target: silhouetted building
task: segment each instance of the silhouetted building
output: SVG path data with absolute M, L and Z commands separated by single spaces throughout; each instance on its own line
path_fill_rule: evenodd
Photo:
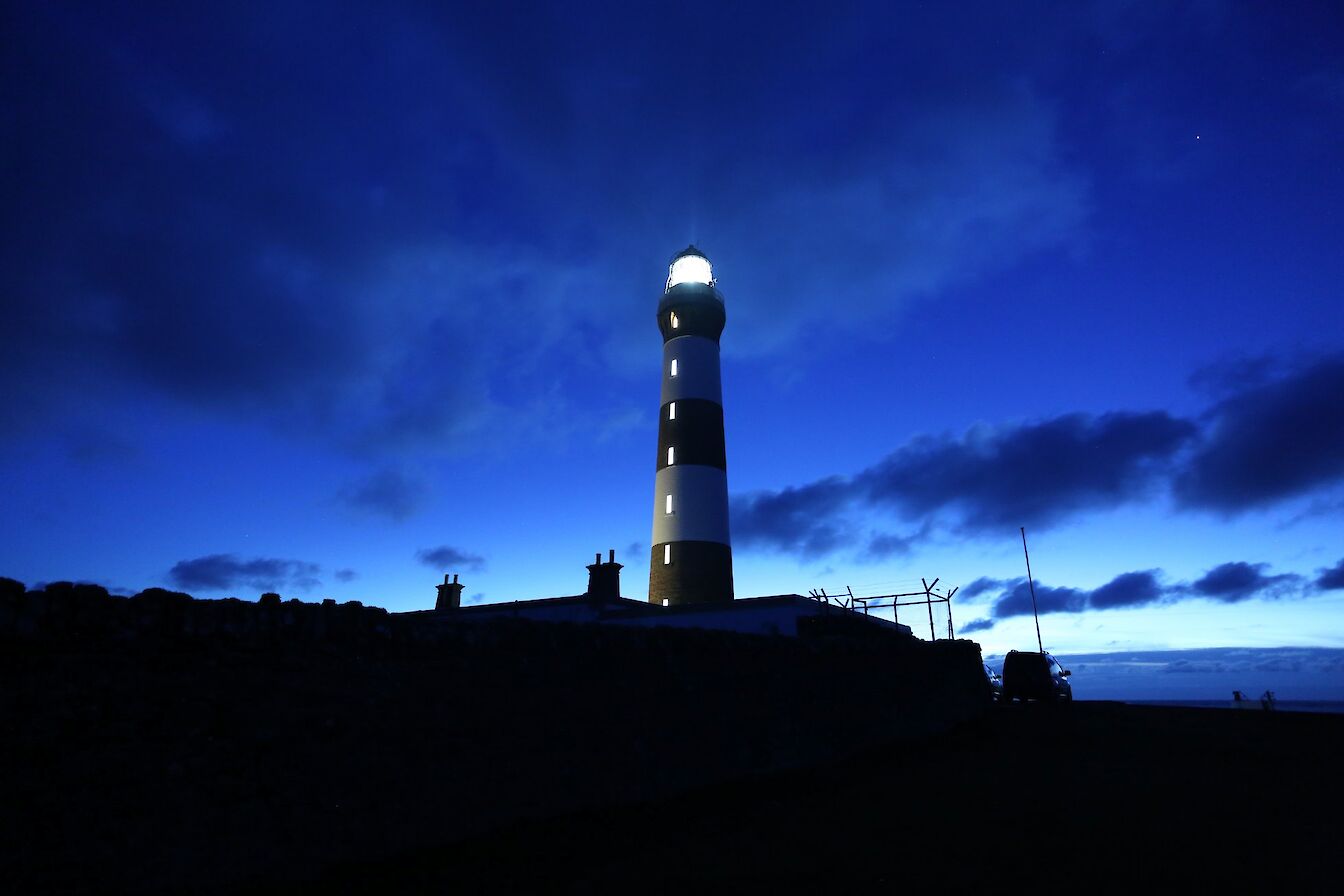
M 604 562 L 599 552 L 588 566 L 589 580 L 588 592 L 577 595 L 460 606 L 461 585 L 455 580 L 439 586 L 440 600 L 434 611 L 414 611 L 397 615 L 418 618 L 429 624 L 456 624 L 500 618 L 512 618 L 538 622 L 595 623 L 623 626 L 693 628 L 767 635 L 795 636 L 864 635 L 913 637 L 908 626 L 802 595 L 789 594 L 714 602 L 688 603 L 666 606 L 619 596 L 621 563 L 616 562 L 614 549 Z M 445 589 L 453 589 L 444 603 Z
M 719 342 L 726 320 L 723 299 L 715 285 L 710 261 L 693 244 L 673 258 L 657 317 L 664 344 L 648 602 L 665 606 L 731 602 L 734 596 L 729 524 Z

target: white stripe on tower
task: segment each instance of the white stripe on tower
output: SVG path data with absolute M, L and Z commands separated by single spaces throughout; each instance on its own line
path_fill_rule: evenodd
M 720 350 L 717 342 L 703 336 L 687 335 L 674 338 L 665 343 L 661 403 L 665 407 L 669 402 L 684 399 L 703 399 L 722 406 L 720 367 Z M 675 377 L 671 373 L 674 362 L 677 370 Z

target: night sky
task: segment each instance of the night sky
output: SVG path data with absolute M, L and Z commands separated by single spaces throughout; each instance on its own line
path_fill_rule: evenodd
M 626 597 L 646 596 L 662 341 L 653 317 L 672 255 L 692 241 L 712 259 L 729 316 L 721 347 L 737 595 L 910 590 L 923 577 L 959 586 L 953 621 L 991 654 L 1035 646 L 1018 526 L 1028 533 L 1046 648 L 1090 661 L 1074 671 L 1078 696 L 1228 696 L 1229 688 L 1344 700 L 1344 160 L 1344 17 L 1337 3 L 678 4 L 346 4 L 6 4 L 3 25 L 3 349 L 0 360 L 0 573 L 28 583 L 82 579 L 126 595 L 156 585 L 206 596 L 336 598 L 404 610 L 430 607 L 443 572 L 459 572 L 472 602 L 582 593 L 593 553 L 616 548 Z M 1105 654 L 1134 656 L 1127 678 L 1105 678 Z

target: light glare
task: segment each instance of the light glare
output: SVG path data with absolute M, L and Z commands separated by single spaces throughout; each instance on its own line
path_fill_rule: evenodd
M 712 284 L 712 268 L 707 258 L 695 255 L 686 255 L 678 258 L 671 265 L 667 287 L 669 289 L 678 284 L 687 282 L 707 284 Z

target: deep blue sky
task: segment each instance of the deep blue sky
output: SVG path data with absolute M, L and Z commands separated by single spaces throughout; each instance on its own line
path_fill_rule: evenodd
M 623 593 L 643 598 L 652 503 L 660 343 L 653 317 L 670 256 L 693 239 L 712 258 L 727 305 L 724 386 L 738 595 L 852 587 L 860 594 L 907 588 L 923 576 L 962 585 L 955 620 L 994 653 L 1035 642 L 1022 602 L 1019 525 L 1029 529 L 1047 644 L 1061 654 L 1211 648 L 1344 648 L 1344 17 L 1335 3 L 745 4 L 667 5 L 241 5 L 7 4 L 3 26 L 4 351 L 0 353 L 0 573 L 24 580 L 91 579 L 127 593 L 155 584 L 198 594 L 356 599 L 398 610 L 429 606 L 440 574 L 458 571 L 476 601 L 579 593 L 592 552 L 614 547 L 628 563 Z M 1313 696 L 1344 696 L 1344 666 L 1332 660 L 1302 679 Z M 1264 679 L 1249 664 L 1228 673 L 1249 691 Z

